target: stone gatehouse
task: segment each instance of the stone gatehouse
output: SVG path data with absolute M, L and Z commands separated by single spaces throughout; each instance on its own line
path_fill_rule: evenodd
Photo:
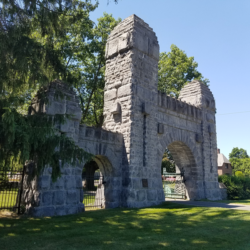
M 104 192 L 104 204 L 106 208 L 123 207 L 144 207 L 158 204 L 164 201 L 164 196 L 161 177 L 161 165 L 162 157 L 166 147 L 171 151 L 177 166 L 177 170 L 184 169 L 185 173 L 187 195 L 188 199 L 205 199 L 216 200 L 220 198 L 217 169 L 217 152 L 215 110 L 215 101 L 210 89 L 199 81 L 192 81 L 182 89 L 178 99 L 173 98 L 157 91 L 159 48 L 157 37 L 151 28 L 141 19 L 134 14 L 117 25 L 110 35 L 106 47 L 106 81 L 104 93 L 104 121 L 102 129 L 95 128 L 80 124 L 81 112 L 79 105 L 79 100 L 73 90 L 68 89 L 58 81 L 51 83 L 47 91 L 49 102 L 47 106 L 35 98 L 30 109 L 51 114 L 71 114 L 72 118 L 60 127 L 61 133 L 65 133 L 72 138 L 77 144 L 88 152 L 94 155 L 94 160 L 105 177 Z M 84 164 L 80 164 L 75 167 L 69 165 L 62 167 L 62 176 L 54 184 L 51 180 L 51 169 L 47 167 L 42 176 L 32 182 L 32 189 L 25 188 L 26 206 L 29 212 L 35 216 L 46 216 L 70 214 L 84 211 L 82 182 L 81 175 Z M 64 92 L 66 97 L 62 100 L 55 99 L 55 88 L 59 88 Z

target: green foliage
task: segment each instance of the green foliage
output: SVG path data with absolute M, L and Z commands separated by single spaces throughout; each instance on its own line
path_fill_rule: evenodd
M 241 171 L 236 171 L 235 174 L 236 177 L 245 177 Z
M 201 73 L 197 69 L 198 63 L 194 61 L 194 57 L 187 57 L 184 51 L 180 50 L 177 46 L 172 44 L 171 47 L 171 51 L 167 53 L 165 52 L 160 53 L 160 58 L 158 66 L 158 90 L 167 93 L 167 94 L 177 98 L 182 87 L 186 84 L 194 79 L 197 79 L 203 81 L 203 83 L 207 85 L 210 81 L 208 79 L 204 79 Z
M 169 150 L 168 151 L 167 147 L 163 155 L 161 169 L 162 174 L 163 172 L 163 168 L 166 168 L 166 171 L 170 173 L 175 173 L 176 171 L 175 163 L 171 154 Z
M 36 175 L 40 174 L 46 165 L 50 165 L 52 168 L 52 179 L 55 180 L 60 174 L 60 166 L 63 166 L 66 162 L 75 165 L 78 158 L 80 161 L 84 159 L 87 160 L 91 158 L 91 156 L 83 150 L 74 144 L 72 140 L 64 135 L 57 132 L 55 124 L 64 122 L 62 116 L 51 116 L 40 114 L 29 116 L 24 116 L 20 114 L 14 109 L 7 109 L 2 116 L 0 135 L 1 140 L 0 155 L 0 166 L 11 166 L 16 163 L 24 165 L 27 160 L 29 160 L 35 163 L 35 170 L 32 174 Z
M 237 147 L 233 148 L 231 153 L 229 155 L 230 160 L 232 158 L 237 158 L 241 159 L 245 158 L 249 158 L 249 157 L 246 150 L 242 149 L 243 148 L 238 149 L 240 148 Z
M 225 175 L 221 175 L 220 177 L 219 175 L 219 182 L 220 182 L 224 183 L 227 188 L 228 199 L 236 200 L 241 199 L 249 199 L 250 197 L 250 178 L 246 177 L 241 177 Z
M 238 171 L 239 171 L 245 176 L 250 176 L 250 158 L 239 158 L 233 157 L 235 158 L 230 158 L 230 162 L 232 166 L 234 174 L 235 173 Z
M 91 31 L 91 40 L 86 42 L 79 41 L 79 44 L 86 49 L 89 53 L 84 57 L 84 61 L 82 56 L 76 55 L 73 61 L 75 66 L 73 66 L 80 76 L 79 82 L 76 82 L 75 87 L 79 94 L 81 107 L 83 113 L 82 122 L 89 125 L 93 125 L 97 127 L 101 127 L 103 122 L 104 89 L 105 83 L 104 75 L 105 73 L 105 48 L 108 37 L 110 33 L 114 28 L 121 20 L 121 19 L 116 20 L 110 15 L 104 12 L 104 16 L 98 19 L 98 23 Z M 76 64 L 78 64 L 78 69 L 76 70 Z
M 63 122 L 63 117 L 50 117 L 45 115 L 39 114 L 32 116 L 24 116 L 24 110 L 29 104 L 33 93 L 42 86 L 47 85 L 52 79 L 57 78 L 66 81 L 71 85 L 79 79 L 78 75 L 74 74 L 73 70 L 69 68 L 67 63 L 72 53 L 71 49 L 72 43 L 67 45 L 71 32 L 77 30 L 81 30 L 81 39 L 90 39 L 92 34 L 93 23 L 89 18 L 89 12 L 94 10 L 98 4 L 92 4 L 90 0 L 82 1 L 72 0 L 58 1 L 50 0 L 46 1 L 30 0 L 10 1 L 4 0 L 0 0 L 0 59 L 0 166 L 6 166 L 10 167 L 17 164 L 23 165 L 27 161 L 33 161 L 36 167 L 35 174 L 39 174 L 47 164 L 52 165 L 52 177 L 54 181 L 60 174 L 60 160 L 62 165 L 66 162 L 75 164 L 77 159 L 81 160 L 90 156 L 77 146 L 76 146 L 72 140 L 59 133 L 55 128 L 55 123 L 59 122 Z M 83 50 L 83 58 L 87 51 Z M 79 46 L 76 42 L 75 47 Z

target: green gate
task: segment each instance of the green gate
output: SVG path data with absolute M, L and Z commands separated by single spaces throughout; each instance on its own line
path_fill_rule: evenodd
M 186 190 L 184 182 L 184 172 L 178 173 L 170 173 L 163 171 L 162 179 L 164 192 L 166 198 L 181 199 L 186 199 Z

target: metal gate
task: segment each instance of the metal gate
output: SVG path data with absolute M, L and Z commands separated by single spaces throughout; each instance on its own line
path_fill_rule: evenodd
M 163 172 L 162 178 L 163 184 L 164 193 L 166 198 L 182 199 L 186 199 L 186 190 L 184 182 L 184 173 L 169 173 Z
M 24 167 L 20 169 L 21 168 L 14 168 L 1 167 L 0 170 L 0 210 L 2 209 L 6 209 L 11 210 L 19 212 L 17 213 L 19 214 L 23 212 L 21 208 L 21 197 L 22 193 L 23 185 Z
M 84 195 L 83 203 L 85 206 L 85 210 L 89 210 L 100 209 L 105 207 L 104 196 L 104 186 L 105 182 L 104 180 L 104 176 L 98 175 L 94 174 L 96 175 L 87 176 L 89 175 L 84 175 L 82 176 L 83 186 L 83 197 Z

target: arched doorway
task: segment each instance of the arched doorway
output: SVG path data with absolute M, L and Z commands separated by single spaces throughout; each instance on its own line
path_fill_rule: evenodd
M 180 198 L 195 199 L 196 195 L 197 167 L 194 156 L 192 152 L 188 146 L 184 143 L 180 141 L 174 141 L 167 146 L 167 150 L 168 154 L 167 156 L 169 159 L 169 164 L 165 164 L 167 168 L 162 169 L 162 176 L 164 187 L 164 193 L 173 193 L 172 198 Z M 164 168 L 164 165 L 162 161 L 162 167 Z M 171 198 L 171 195 L 168 196 Z
M 83 193 L 83 201 L 86 210 L 106 208 L 118 206 L 119 202 L 120 201 L 116 199 L 120 196 L 115 195 L 120 187 L 114 185 L 115 181 L 115 177 L 113 175 L 113 169 L 112 165 L 106 156 L 96 155 L 92 160 L 84 164 L 82 175 Z

